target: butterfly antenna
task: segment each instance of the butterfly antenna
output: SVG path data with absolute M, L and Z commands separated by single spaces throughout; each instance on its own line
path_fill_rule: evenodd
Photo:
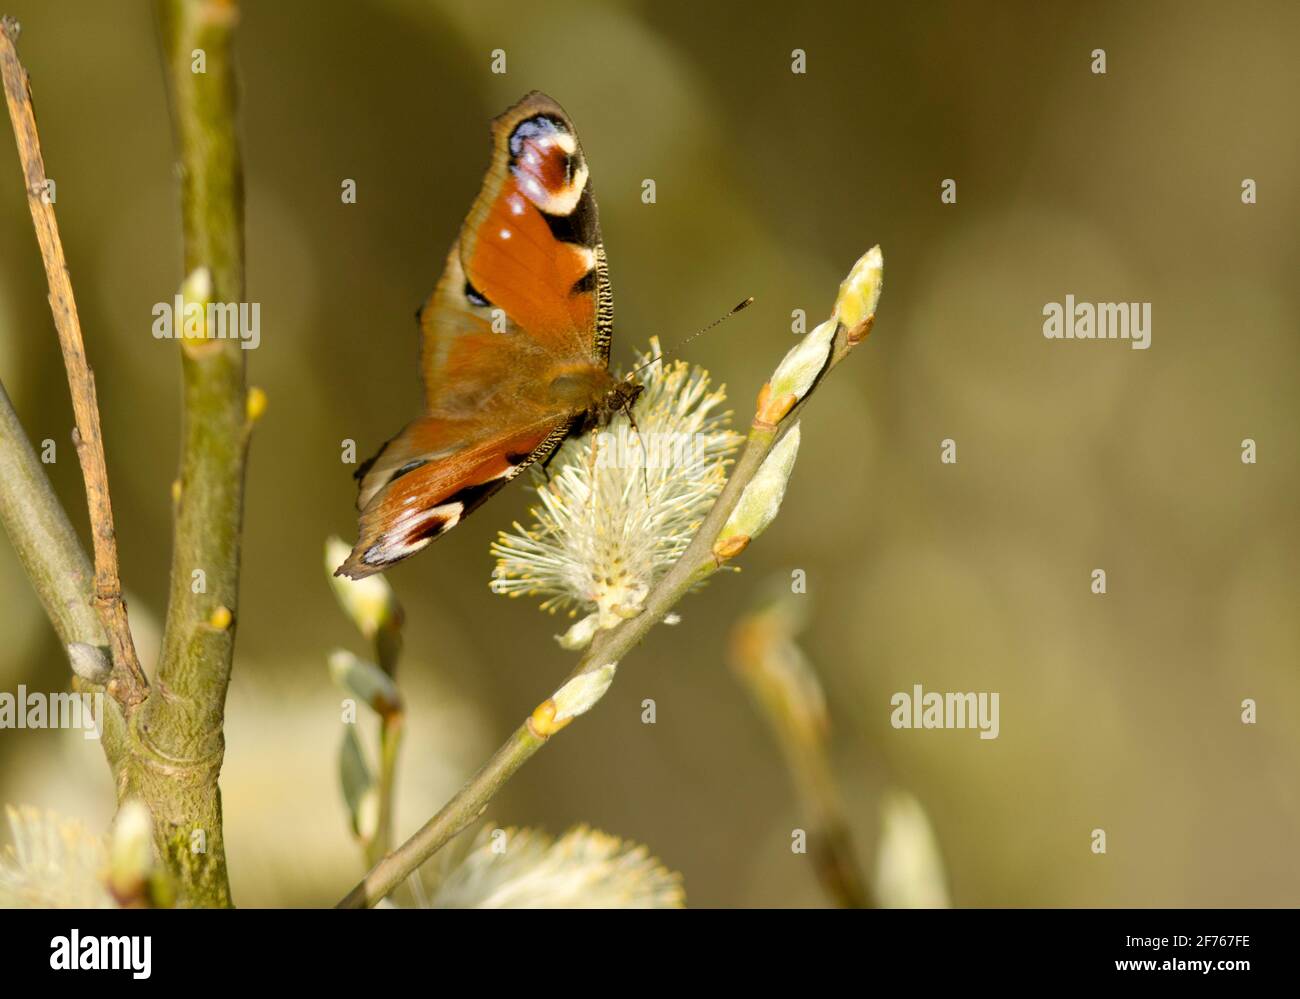
M 638 443 L 643 453 L 642 468 L 643 488 L 646 501 L 649 505 L 649 491 L 648 476 L 646 471 L 648 464 L 648 454 L 643 437 L 635 420 L 630 402 L 625 399 L 623 403 L 622 410 L 626 416 L 632 429 L 636 435 Z
M 689 343 L 715 328 L 723 322 L 746 308 L 753 303 L 754 299 L 751 295 L 724 314 L 679 342 L 670 350 L 659 354 L 633 369 L 629 374 L 629 378 L 650 365 L 678 354 Z

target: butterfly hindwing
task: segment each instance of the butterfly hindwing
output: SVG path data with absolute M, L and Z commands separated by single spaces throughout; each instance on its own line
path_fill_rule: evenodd
M 546 458 L 581 421 L 591 402 L 587 388 L 604 384 L 612 324 L 612 307 L 597 214 L 586 161 L 573 126 L 558 103 L 535 92 L 493 120 L 493 157 L 480 191 L 447 258 L 442 277 L 420 313 L 425 415 L 409 424 L 358 472 L 359 541 L 339 572 L 357 579 L 409 556 L 452 528 L 529 463 Z
M 359 541 L 338 572 L 358 579 L 414 554 L 451 529 L 534 460 L 539 451 L 557 446 L 569 429 L 567 420 L 494 432 L 483 424 L 461 424 L 425 417 L 413 421 L 385 446 L 371 463 L 361 469 Z

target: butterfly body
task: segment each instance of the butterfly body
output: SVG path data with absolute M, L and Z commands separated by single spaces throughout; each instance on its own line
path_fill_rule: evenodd
M 641 386 L 614 377 L 607 369 L 613 317 L 608 276 L 586 161 L 568 117 L 555 101 L 535 91 L 493 121 L 493 159 L 479 193 L 446 260 L 442 278 L 420 312 L 425 410 L 358 470 L 359 540 L 337 573 L 359 579 L 414 554 L 448 531 L 531 463 L 546 460 L 566 437 L 604 424 L 616 411 L 629 409 Z

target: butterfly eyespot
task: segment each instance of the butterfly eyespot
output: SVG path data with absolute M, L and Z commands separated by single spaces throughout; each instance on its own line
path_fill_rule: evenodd
M 417 546 L 421 547 L 447 531 L 458 522 L 460 514 L 456 512 L 447 516 L 433 516 L 420 523 L 416 530 L 403 540 L 405 544 L 412 547 Z
M 520 122 L 511 133 L 508 141 L 509 167 L 522 192 L 532 204 L 547 214 L 565 216 L 573 213 L 587 187 L 587 169 L 575 136 L 565 122 L 544 114 L 539 114 Z
M 522 156 L 530 143 L 535 143 L 544 148 L 552 142 L 556 142 L 564 149 L 563 139 L 568 139 L 571 152 L 573 147 L 572 138 L 562 122 L 545 115 L 536 115 L 521 122 L 516 126 L 509 139 L 509 147 L 512 160 L 516 160 Z
M 479 307 L 488 307 L 490 303 L 487 298 L 483 295 L 467 280 L 465 283 L 463 291 L 465 297 L 469 304 Z

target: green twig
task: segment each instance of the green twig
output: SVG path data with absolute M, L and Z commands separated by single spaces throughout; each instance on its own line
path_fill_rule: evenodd
M 93 606 L 93 571 L 3 388 L 0 384 L 0 519 L 65 650 L 78 646 L 91 662 L 78 664 L 83 672 L 108 673 L 111 660 L 102 623 Z M 124 751 L 124 718 L 118 702 L 110 700 L 105 704 L 103 742 L 111 767 L 120 764 Z M 87 693 L 104 694 L 103 685 L 79 677 L 73 682 Z
M 182 452 L 175 516 L 171 585 L 158 677 L 171 696 L 159 713 L 172 717 L 151 733 L 156 744 L 167 754 L 192 760 L 221 755 L 222 725 L 237 622 L 244 469 L 250 420 L 245 382 L 245 354 L 239 339 L 182 339 L 183 409 Z M 235 119 L 236 91 L 232 45 L 236 14 L 235 4 L 210 0 L 164 0 L 159 5 L 165 59 L 180 161 L 185 273 L 205 268 L 211 280 L 212 302 L 243 302 L 243 181 Z
M 32 449 L 5 390 L 0 385 L 0 518 L 47 614 L 65 648 L 74 643 L 88 644 L 102 652 L 107 667 L 108 651 L 104 629 L 93 608 L 93 571 L 36 455 Z
M 381 714 L 379 738 L 378 815 L 374 834 L 366 844 L 366 862 L 372 866 L 380 861 L 391 849 L 395 816 L 396 775 L 404 729 L 404 707 L 397 705 Z M 390 627 L 379 627 L 374 638 L 378 666 L 395 682 L 398 659 L 402 645 L 400 615 Z
M 178 879 L 182 905 L 230 906 L 218 781 L 224 750 L 224 714 L 237 622 L 244 473 L 252 410 L 245 386 L 245 355 L 239 339 L 181 339 L 183 392 L 182 455 L 176 494 L 171 584 L 157 677 L 163 696 L 151 698 L 140 713 L 139 731 L 151 754 L 129 774 L 126 791 L 150 800 L 165 861 Z M 161 0 L 159 7 L 163 53 L 179 153 L 185 272 L 207 271 L 211 302 L 243 302 L 243 178 L 235 121 L 236 87 L 232 45 L 238 7 L 222 0 Z
M 844 908 L 865 908 L 874 905 L 867 881 L 857 860 L 848 823 L 829 757 L 830 720 L 820 682 L 794 640 L 798 619 L 788 597 L 742 618 L 732 630 L 731 657 L 734 672 L 749 692 L 777 742 L 806 817 L 810 854 L 817 875 L 831 899 Z
M 374 662 L 362 660 L 341 649 L 330 654 L 330 669 L 336 681 L 359 703 L 365 703 L 379 718 L 377 779 L 370 774 L 354 730 L 347 732 L 340 760 L 340 778 L 351 815 L 352 827 L 362 847 L 367 866 L 377 863 L 391 848 L 395 809 L 396 775 L 404 724 L 404 703 L 396 682 L 397 669 L 403 644 L 402 632 L 404 613 L 384 575 L 375 574 L 358 581 L 334 573 L 338 565 L 347 555 L 351 547 L 338 538 L 329 538 L 325 547 L 325 570 L 341 609 L 374 646 Z M 370 801 L 376 804 L 372 825 Z
M 530 720 L 519 727 L 510 738 L 438 813 L 397 850 L 380 860 L 339 904 L 337 908 L 363 908 L 373 906 L 396 888 L 423 862 L 480 816 L 493 796 L 533 754 L 545 744 L 546 737 L 534 733 Z

